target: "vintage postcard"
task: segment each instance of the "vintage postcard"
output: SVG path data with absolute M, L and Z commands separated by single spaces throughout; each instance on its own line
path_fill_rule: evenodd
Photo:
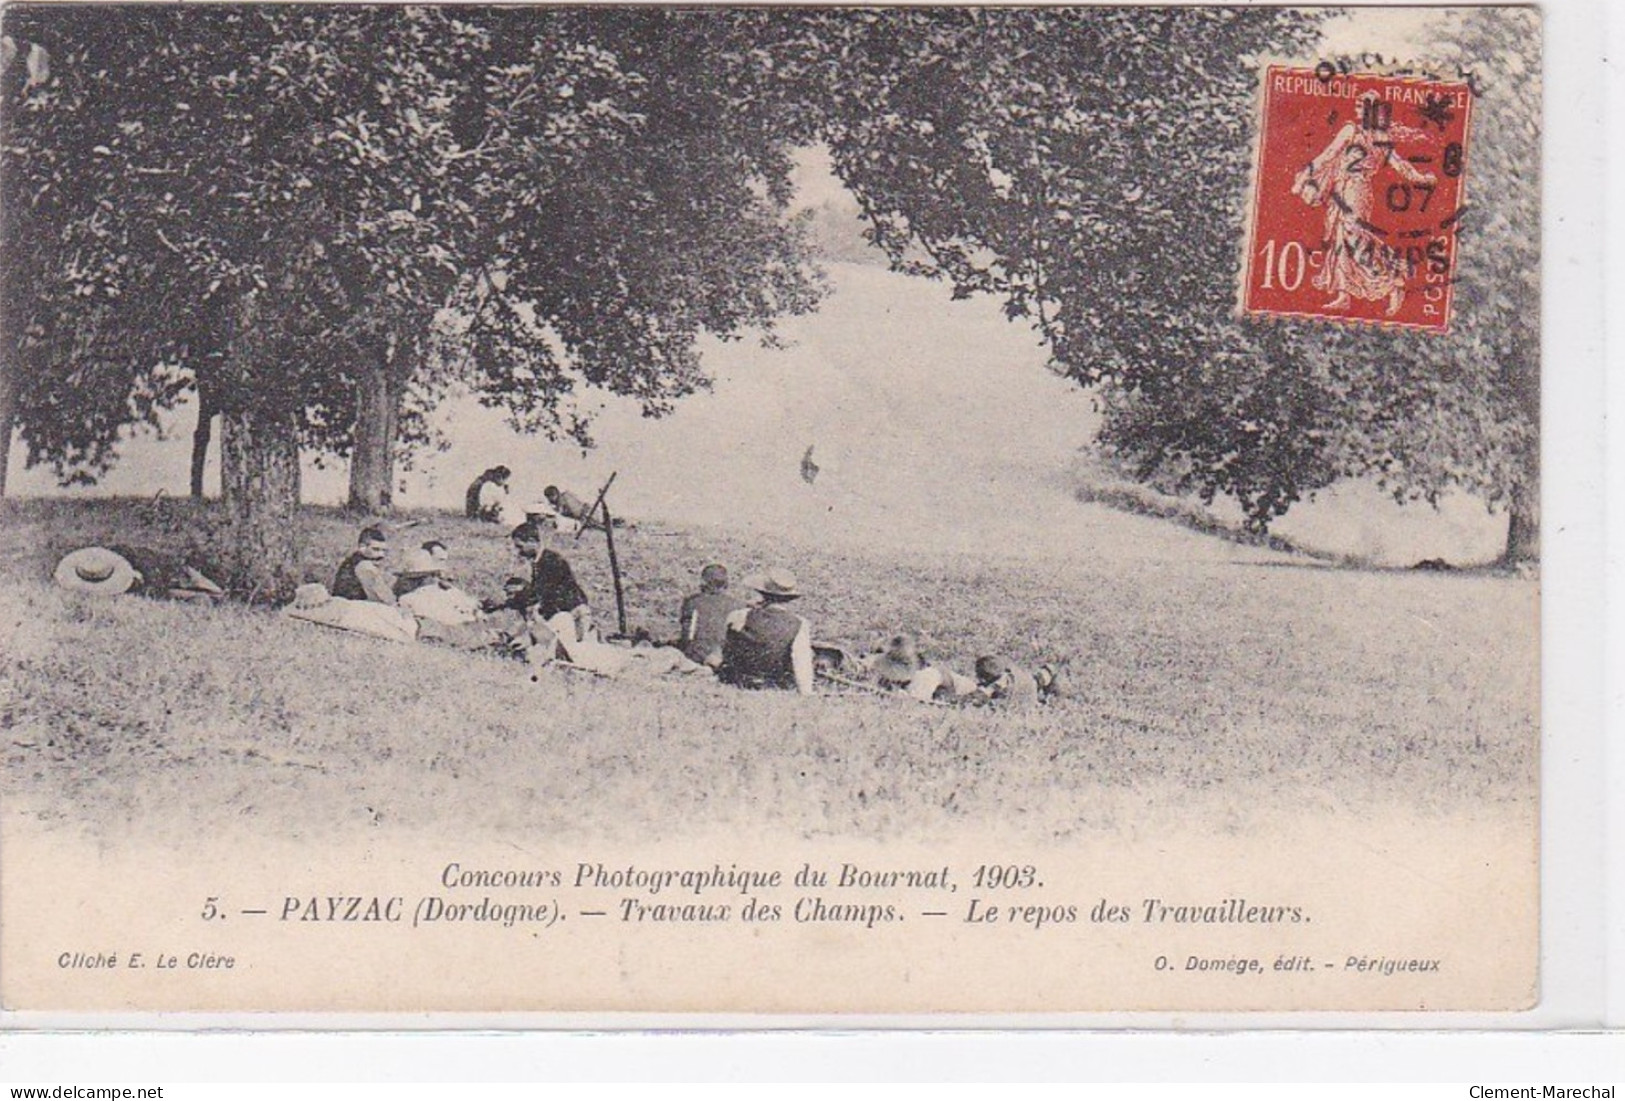
M 0 1006 L 13 1013 L 162 1011 L 876 1014 L 1523 1011 L 1539 1006 L 1541 18 L 1532 8 L 8 6 L 0 20 L 0 348 L 0 637 Z

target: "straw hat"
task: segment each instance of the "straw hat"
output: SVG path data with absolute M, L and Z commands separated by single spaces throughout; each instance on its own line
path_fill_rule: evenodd
M 432 552 L 419 547 L 408 554 L 399 575 L 404 578 L 412 577 L 438 575 L 443 572 L 443 563 L 434 556 Z
M 915 640 L 911 635 L 904 633 L 892 637 L 885 650 L 875 657 L 871 665 L 871 671 L 878 680 L 900 684 L 910 682 L 924 665 L 919 654 Z
M 775 567 L 746 580 L 745 586 L 768 597 L 783 599 L 798 598 L 800 594 L 796 577 L 791 571 L 783 568 Z
M 323 606 L 332 599 L 330 593 L 324 585 L 318 582 L 301 584 L 296 590 L 293 603 L 294 607 L 300 610 L 308 610 Z
M 100 595 L 120 595 L 128 592 L 140 581 L 140 576 L 130 562 L 121 555 L 104 547 L 94 546 L 74 550 L 62 559 L 54 573 L 54 579 L 58 585 L 71 591 Z

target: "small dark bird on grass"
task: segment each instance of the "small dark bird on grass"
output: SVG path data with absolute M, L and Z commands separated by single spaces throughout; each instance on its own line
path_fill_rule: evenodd
M 820 470 L 819 466 L 813 460 L 814 445 L 809 445 L 801 460 L 800 471 L 802 479 L 810 485 L 814 483 Z

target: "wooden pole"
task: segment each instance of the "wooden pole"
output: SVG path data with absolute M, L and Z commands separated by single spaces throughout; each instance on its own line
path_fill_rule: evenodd
M 628 636 L 628 626 L 623 586 L 613 535 L 613 521 L 607 506 L 601 495 L 598 507 L 602 509 L 608 554 L 612 577 L 618 617 L 619 634 L 623 637 Z
M 574 537 L 578 542 L 581 535 L 590 525 L 594 516 L 602 512 L 605 534 L 617 608 L 619 633 L 624 637 L 628 632 L 623 585 L 613 538 L 613 521 L 608 509 L 606 496 L 618 475 L 618 471 L 612 473 L 597 495 L 593 504 L 580 519 Z
M 609 478 L 599 492 L 593 504 L 578 521 L 578 525 L 575 534 L 575 538 L 578 542 L 581 535 L 589 527 L 594 516 L 604 504 L 606 495 L 618 475 L 618 471 L 612 473 Z

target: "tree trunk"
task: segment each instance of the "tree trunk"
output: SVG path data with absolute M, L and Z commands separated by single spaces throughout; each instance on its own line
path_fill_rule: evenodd
M 5 492 L 17 402 L 14 361 L 10 355 L 0 355 L 0 497 L 4 496 Z M 11 334 L 0 334 L 0 340 L 11 339 Z
M 197 420 L 193 435 L 190 472 L 190 493 L 192 498 L 200 500 L 205 496 L 204 477 L 208 451 L 212 435 L 212 423 L 217 411 L 214 387 L 200 378 L 197 383 L 198 407 Z
M 251 602 L 285 601 L 301 581 L 299 516 L 300 470 L 298 399 L 282 387 L 270 383 L 260 368 L 263 362 L 276 362 L 278 348 L 262 329 L 259 292 L 251 290 L 238 299 L 232 320 L 225 368 L 214 397 L 221 418 L 221 495 L 225 510 L 223 565 L 228 589 Z
M 1539 519 L 1538 488 L 1527 488 L 1520 485 L 1514 487 L 1510 494 L 1508 534 L 1502 560 L 1502 565 L 1511 566 L 1539 562 Z
M 397 395 L 385 348 L 380 347 L 375 361 L 368 364 L 358 385 L 357 410 L 351 461 L 348 505 L 352 510 L 372 514 L 386 511 L 392 506 L 393 458 Z
M 222 496 L 226 506 L 226 574 L 231 588 L 251 601 L 285 601 L 301 581 L 299 517 L 300 472 L 296 417 L 291 411 L 268 409 L 251 405 L 243 409 L 223 411 L 221 422 Z

